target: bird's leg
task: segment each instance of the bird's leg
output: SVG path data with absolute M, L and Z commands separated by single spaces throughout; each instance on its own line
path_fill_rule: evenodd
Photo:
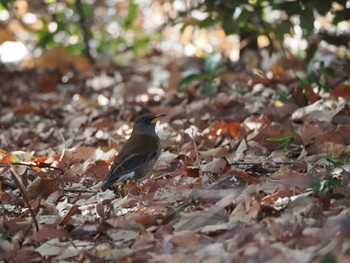
M 120 194 L 121 194 L 122 197 L 124 197 L 128 194 L 127 187 L 127 182 L 122 182 L 122 186 L 119 188 L 122 190 Z

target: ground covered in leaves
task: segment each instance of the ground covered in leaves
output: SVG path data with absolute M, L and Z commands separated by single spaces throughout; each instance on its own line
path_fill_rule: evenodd
M 178 90 L 177 86 L 184 71 L 202 62 L 192 58 L 171 59 L 159 54 L 154 54 L 128 66 L 90 67 L 79 61 L 80 68 L 66 62 L 56 68 L 45 57 L 34 68 L 21 71 L 2 68 L 0 80 L 2 86 L 0 116 L 0 163 L 1 187 L 0 260 L 16 262 L 101 262 L 105 261 L 128 262 L 350 262 L 350 171 L 349 167 L 350 139 L 350 84 L 339 74 L 324 79 L 332 88 L 330 92 L 318 91 L 307 84 L 302 87 L 295 74 L 300 65 L 280 59 L 267 70 L 256 72 L 234 71 L 228 67 L 218 78 L 219 91 L 209 97 L 203 95 L 201 82 L 193 82 Z M 126 186 L 98 193 L 98 185 L 103 179 L 114 157 L 131 132 L 133 120 L 141 113 L 167 114 L 158 125 L 157 130 L 163 144 L 162 154 L 154 170 L 143 183 L 128 182 Z

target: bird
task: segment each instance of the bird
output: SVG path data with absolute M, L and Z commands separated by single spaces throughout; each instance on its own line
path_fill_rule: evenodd
M 101 191 L 105 191 L 115 183 L 124 182 L 128 180 L 138 180 L 145 176 L 153 167 L 159 158 L 161 151 L 161 145 L 159 137 L 155 131 L 156 123 L 166 115 L 164 114 L 158 115 L 144 114 L 136 118 L 130 138 L 125 143 L 115 158 L 109 170 L 101 187 Z

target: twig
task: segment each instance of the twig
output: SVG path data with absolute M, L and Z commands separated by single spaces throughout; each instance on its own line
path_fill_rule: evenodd
M 58 127 L 56 130 L 60 136 L 63 142 L 63 149 L 59 159 L 60 162 L 62 160 L 65 154 L 66 148 L 66 142 L 64 137 L 62 133 L 59 129 Z
M 97 191 L 86 190 L 76 189 L 64 189 L 64 192 L 77 193 L 92 193 L 96 194 L 99 192 Z
M 264 164 L 267 165 L 274 165 L 272 164 L 279 165 L 289 165 L 301 163 L 305 163 L 305 161 L 279 161 L 273 162 L 275 161 L 261 162 L 247 162 L 241 161 L 243 162 L 233 162 L 228 165 L 238 165 L 236 166 L 243 165 L 247 165 L 245 166 L 254 165 Z
M 156 180 L 157 180 L 161 179 L 165 177 L 165 178 L 173 174 L 173 172 L 169 172 L 161 175 L 156 176 L 155 179 Z
M 163 30 L 168 26 L 175 23 L 178 18 L 180 17 L 182 18 L 186 16 L 192 12 L 192 11 L 200 9 L 203 5 L 204 7 L 204 3 L 200 3 L 195 6 L 191 7 L 185 11 L 179 12 L 177 16 L 173 18 L 170 18 L 165 22 L 159 26 L 156 30 L 158 32 L 162 31 Z
M 191 127 L 191 136 L 190 136 L 192 140 L 194 145 L 194 149 L 196 154 L 196 158 L 198 167 L 202 175 L 202 170 L 200 166 L 200 162 L 199 157 L 197 146 L 194 137 L 195 139 L 194 133 L 194 129 L 195 128 Z
M 36 231 L 39 232 L 39 226 L 34 213 L 29 202 L 27 195 L 28 193 L 19 176 L 13 167 L 11 167 L 10 170 L 11 174 L 13 175 L 14 179 L 17 184 L 25 202 L 28 208 L 31 215 L 36 228 Z
M 167 213 L 162 220 L 161 226 L 162 225 L 167 224 L 177 216 L 188 207 L 192 205 L 196 202 L 196 199 L 190 199 L 190 200 L 181 205 L 172 211 L 168 210 L 171 211 Z
M 318 162 L 320 161 L 313 162 L 301 161 L 297 161 L 291 160 L 293 161 L 276 161 L 258 162 L 233 162 L 228 165 L 234 165 L 238 166 L 240 165 L 244 166 L 259 165 L 289 165 L 300 164 L 304 163 L 312 165 L 312 167 L 313 169 L 315 165 L 319 164 L 326 168 L 326 167 L 330 167 L 334 166 L 330 164 L 330 165 L 322 163 Z
M 33 164 L 29 164 L 16 162 L 12 162 L 9 164 L 14 165 L 20 165 L 29 167 L 33 167 L 44 168 L 52 169 L 56 170 L 63 171 L 62 169 L 58 167 L 54 167 L 49 164 L 45 163 Z M 1 166 L 5 166 L 3 165 L 7 163 L 0 163 Z
M 165 146 L 164 145 L 169 139 L 173 133 L 173 131 L 171 131 L 169 135 L 167 137 L 162 143 L 162 146 Z M 163 148 L 164 147 L 162 147 L 162 148 Z
M 200 162 L 199 157 L 197 146 L 194 137 L 195 139 L 194 130 L 193 126 L 189 124 L 182 120 L 181 120 L 187 127 L 191 128 L 191 132 L 192 133 L 188 134 L 192 140 L 194 145 L 194 149 L 195 151 L 197 164 L 201 175 L 202 175 L 203 172 L 200 166 Z
M 86 21 L 85 14 L 84 14 L 81 0 L 76 0 L 75 3 L 76 8 L 80 18 L 79 17 L 79 22 L 83 35 L 83 40 L 85 47 L 85 54 L 89 61 L 93 64 L 95 63 L 94 59 L 91 54 L 89 42 L 89 33 L 86 25 Z

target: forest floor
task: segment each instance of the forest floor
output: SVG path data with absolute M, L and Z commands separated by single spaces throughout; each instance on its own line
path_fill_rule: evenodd
M 302 82 L 297 73 L 304 66 L 291 56 L 288 62 L 283 57 L 271 64 L 269 70 L 244 70 L 226 66 L 210 85 L 199 80 L 178 88 L 177 84 L 186 70 L 201 70 L 203 62 L 192 58 L 170 58 L 156 53 L 125 66 L 100 66 L 94 69 L 84 62 L 63 62 L 53 68 L 51 61 L 44 59 L 33 68 L 20 71 L 2 67 L 0 73 L 1 92 L 0 99 L 0 181 L 1 219 L 0 260 L 16 262 L 308 262 L 350 262 L 350 168 L 349 163 L 350 145 L 350 85 L 348 81 L 349 72 L 334 66 L 336 74 L 314 73 L 318 82 Z M 156 127 L 164 148 L 154 170 L 142 183 L 129 182 L 112 190 L 99 193 L 97 185 L 103 180 L 114 157 L 130 134 L 135 117 L 147 112 L 166 115 Z M 208 97 L 203 87 L 217 87 Z M 64 53 L 50 54 L 61 59 Z

